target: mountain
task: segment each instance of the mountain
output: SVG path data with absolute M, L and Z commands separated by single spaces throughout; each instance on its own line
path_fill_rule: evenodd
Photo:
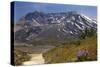
M 24 17 L 23 17 L 15 24 L 15 28 L 13 29 L 15 29 L 14 34 L 15 32 L 15 41 L 21 42 L 25 42 L 40 41 L 51 41 L 49 42 L 54 41 L 54 42 L 58 41 L 60 42 L 65 41 L 70 41 L 77 40 L 79 39 L 80 31 L 84 31 L 86 29 L 91 29 L 91 28 L 95 30 L 97 30 L 97 22 L 85 15 L 74 11 L 68 12 L 52 13 L 46 13 L 35 11 L 31 13 L 26 14 Z

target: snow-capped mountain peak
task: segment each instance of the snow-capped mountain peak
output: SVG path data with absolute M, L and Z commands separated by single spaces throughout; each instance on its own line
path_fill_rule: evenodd
M 16 29 L 19 25 L 20 29 L 18 29 L 15 33 L 16 38 L 14 39 L 20 41 L 20 40 L 23 41 L 21 40 L 26 41 L 30 41 L 34 39 L 34 40 L 36 39 L 37 41 L 37 37 L 40 41 L 41 39 L 44 40 L 50 39 L 53 40 L 51 39 L 56 40 L 67 40 L 74 39 L 78 38 L 80 31 L 84 31 L 86 27 L 87 28 L 90 28 L 88 29 L 93 28 L 95 30 L 97 29 L 97 25 L 96 21 L 95 21 L 83 14 L 81 14 L 77 12 L 74 11 L 70 12 L 53 13 L 45 13 L 39 12 L 35 11 L 37 12 L 29 13 L 26 15 L 25 16 L 22 21 L 19 20 L 18 26 L 17 23 L 15 27 Z M 19 22 L 23 22 L 23 26 L 22 23 Z M 27 29 L 27 33 L 26 31 Z

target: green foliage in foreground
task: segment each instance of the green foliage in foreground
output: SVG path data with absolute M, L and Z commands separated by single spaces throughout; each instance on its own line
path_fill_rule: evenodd
M 88 61 L 97 60 L 97 40 L 95 39 L 98 39 L 94 36 L 90 37 L 89 37 L 83 40 L 77 41 L 78 43 L 73 42 L 75 43 L 65 43 L 62 45 L 52 49 L 49 51 L 43 54 L 43 58 L 44 57 L 47 64 L 50 63 L 58 63 L 73 62 L 77 62 L 77 58 L 76 53 L 77 55 L 78 50 L 85 49 L 87 50 L 89 54 L 88 53 L 87 60 L 84 59 L 84 61 Z
M 22 65 L 22 62 L 27 61 L 31 58 L 30 57 L 26 52 L 19 51 L 21 50 L 14 49 L 14 65 Z

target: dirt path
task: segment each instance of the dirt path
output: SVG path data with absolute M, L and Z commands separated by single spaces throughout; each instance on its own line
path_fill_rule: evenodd
M 43 58 L 43 55 L 42 55 L 45 52 L 53 48 L 54 46 L 45 46 L 45 48 L 43 46 L 41 47 L 39 46 L 39 47 L 35 47 L 35 49 L 33 49 L 33 51 L 32 51 L 32 49 L 31 49 L 31 54 L 28 55 L 32 58 L 29 61 L 26 61 L 22 63 L 23 65 L 44 64 L 45 63 L 45 59 Z M 34 51 L 35 51 L 35 52 Z M 32 53 L 33 52 L 33 53 Z
M 45 62 L 44 57 L 43 59 L 42 53 L 40 54 L 30 54 L 31 58 L 31 60 L 29 61 L 23 62 L 23 65 L 27 65 L 38 64 L 44 64 Z

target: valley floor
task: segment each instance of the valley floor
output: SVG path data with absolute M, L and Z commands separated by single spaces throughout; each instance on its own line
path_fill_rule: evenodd
M 45 45 L 43 46 L 44 45 L 34 46 L 28 46 L 30 47 L 26 46 L 16 46 L 15 49 L 16 50 L 22 51 L 22 53 L 16 52 L 17 54 L 15 55 L 18 55 L 14 57 L 16 58 L 14 59 L 19 60 L 14 62 L 16 63 L 20 62 L 22 66 L 23 65 L 28 65 L 37 64 L 41 64 L 56 63 L 60 63 L 71 62 L 75 62 L 77 61 L 77 57 L 76 55 L 78 51 L 79 50 L 86 49 L 88 52 L 88 60 L 84 60 L 84 61 L 88 61 L 97 60 L 97 41 L 96 37 L 89 37 L 91 38 L 86 38 L 86 39 L 75 42 L 68 43 L 64 43 L 59 46 L 54 47 L 56 46 Z M 21 55 L 20 56 L 19 58 L 19 53 L 20 54 L 23 54 Z M 29 56 L 31 58 L 26 58 Z M 28 59 L 26 60 L 23 59 Z

